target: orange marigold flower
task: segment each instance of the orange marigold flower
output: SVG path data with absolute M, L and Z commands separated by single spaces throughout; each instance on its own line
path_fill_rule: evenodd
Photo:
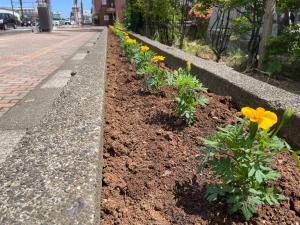
M 241 112 L 244 116 L 246 118 L 253 122 L 257 123 L 260 128 L 264 129 L 268 129 L 270 128 L 277 123 L 278 119 L 276 114 L 275 113 L 270 111 L 266 111 L 264 108 L 260 107 L 256 109 L 253 109 L 249 107 L 243 107 L 241 111 Z

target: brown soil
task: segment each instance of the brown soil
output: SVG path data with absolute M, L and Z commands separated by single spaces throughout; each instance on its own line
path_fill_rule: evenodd
M 274 161 L 274 168 L 281 172 L 282 178 L 277 182 L 277 186 L 289 199 L 276 206 L 265 206 L 260 208 L 257 215 L 248 223 L 244 222 L 240 214 L 229 217 L 226 213 L 224 203 L 220 202 L 209 204 L 205 198 L 205 187 L 207 183 L 213 183 L 216 179 L 208 168 L 201 174 L 196 173 L 197 164 L 195 157 L 199 152 L 199 147 L 203 138 L 215 131 L 216 127 L 233 122 L 236 110 L 232 107 L 230 98 L 208 94 L 210 102 L 209 106 L 199 109 L 196 114 L 196 121 L 192 126 L 186 127 L 176 125 L 173 110 L 173 102 L 170 90 L 165 90 L 159 93 L 142 93 L 142 82 L 136 79 L 134 69 L 123 57 L 116 38 L 110 34 L 108 50 L 106 99 L 105 106 L 105 132 L 102 199 L 101 224 L 122 224 L 145 225 L 156 224 L 160 225 L 171 224 L 260 224 L 295 224 L 300 221 L 299 215 L 300 201 L 300 174 L 293 162 L 288 155 L 279 155 Z

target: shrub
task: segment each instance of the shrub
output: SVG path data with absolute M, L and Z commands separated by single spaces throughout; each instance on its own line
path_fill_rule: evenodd
M 300 68 L 300 29 L 299 25 L 293 25 L 288 27 L 277 37 L 271 39 L 268 44 L 267 51 L 266 66 L 266 70 L 272 75 L 278 76 L 281 75 L 287 76 L 295 79 L 299 79 L 299 77 L 295 77 L 295 73 L 297 75 Z
M 214 173 L 219 177 L 220 183 L 207 186 L 207 199 L 211 202 L 223 196 L 226 200 L 229 214 L 241 211 L 247 221 L 249 220 L 255 212 L 256 205 L 269 204 L 269 205 L 278 204 L 279 201 L 285 199 L 283 195 L 279 194 L 273 186 L 269 182 L 277 179 L 280 175 L 269 167 L 270 162 L 273 156 L 283 151 L 291 151 L 289 145 L 282 139 L 276 136 L 278 132 L 289 118 L 292 116 L 292 110 L 287 110 L 284 114 L 283 118 L 277 129 L 271 130 L 271 127 L 277 123 L 277 115 L 262 108 L 253 109 L 246 107 L 241 111 L 245 118 L 244 119 L 238 118 L 236 125 L 228 125 L 224 128 L 220 128 L 216 133 L 204 141 L 204 145 L 200 149 L 204 153 L 204 157 L 199 156 L 195 159 L 202 161 L 198 168 L 200 172 L 205 165 L 209 165 Z

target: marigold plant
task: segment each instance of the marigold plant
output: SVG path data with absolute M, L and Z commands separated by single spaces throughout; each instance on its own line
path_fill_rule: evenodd
M 176 112 L 179 119 L 184 120 L 188 124 L 193 123 L 194 119 L 194 115 L 199 105 L 204 106 L 208 103 L 208 99 L 202 94 L 208 90 L 203 87 L 202 83 L 195 77 L 191 75 L 190 70 L 191 72 L 191 63 L 187 61 L 187 65 L 185 70 L 180 68 L 172 74 L 168 75 L 167 82 L 174 87 L 177 93 L 175 96 L 176 108 Z
M 162 88 L 166 83 L 166 71 L 162 68 L 161 67 L 160 62 L 161 62 L 166 58 L 162 56 L 153 56 L 151 62 L 154 62 L 154 64 L 150 63 L 147 64 L 146 69 L 148 76 L 147 75 L 144 79 L 144 86 L 145 90 L 149 91 L 152 90 L 158 90 Z
M 273 205 L 284 199 L 284 196 L 277 192 L 275 188 L 269 182 L 275 180 L 280 176 L 277 172 L 270 168 L 270 164 L 273 157 L 277 154 L 283 151 L 291 151 L 290 147 L 285 140 L 276 136 L 278 132 L 286 122 L 293 114 L 291 109 L 287 110 L 284 114 L 279 126 L 275 129 L 271 129 L 278 121 L 277 115 L 274 112 L 268 111 L 261 107 L 254 109 L 249 107 L 245 107 L 240 111 L 244 118 L 238 118 L 236 124 L 232 125 L 228 125 L 224 128 L 220 128 L 217 132 L 205 140 L 201 149 L 203 155 L 196 158 L 201 161 L 198 170 L 202 171 L 205 165 L 209 165 L 220 180 L 218 184 L 212 184 L 207 187 L 207 200 L 214 201 L 225 197 L 229 213 L 241 212 L 248 221 L 256 211 L 256 206 L 266 204 Z
M 144 45 L 145 46 L 140 46 L 140 51 L 137 51 L 134 56 L 133 59 L 133 60 L 136 65 L 136 69 L 137 69 L 136 73 L 138 78 L 143 78 L 144 76 L 152 74 L 155 70 L 155 67 L 151 62 L 152 57 L 156 54 L 152 51 L 151 51 L 149 47 Z

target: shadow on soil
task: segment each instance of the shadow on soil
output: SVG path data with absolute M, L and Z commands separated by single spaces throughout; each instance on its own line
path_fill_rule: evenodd
M 233 215 L 230 219 L 224 210 L 225 206 L 221 201 L 212 203 L 209 203 L 206 199 L 205 194 L 206 190 L 206 186 L 200 186 L 196 180 L 196 176 L 194 176 L 192 180 L 182 181 L 183 182 L 176 181 L 175 186 L 173 191 L 176 202 L 176 206 L 184 210 L 186 214 L 194 215 L 198 216 L 204 220 L 210 225 L 229 224 L 244 223 L 244 221 L 239 214 Z M 254 225 L 259 225 L 254 221 L 248 221 Z
M 152 116 L 148 118 L 146 118 L 146 123 L 150 124 L 151 125 L 159 125 L 164 129 L 168 131 L 181 131 L 185 129 L 186 127 L 184 123 L 178 121 L 177 117 L 175 115 L 167 113 L 162 111 L 158 111 L 157 113 Z

